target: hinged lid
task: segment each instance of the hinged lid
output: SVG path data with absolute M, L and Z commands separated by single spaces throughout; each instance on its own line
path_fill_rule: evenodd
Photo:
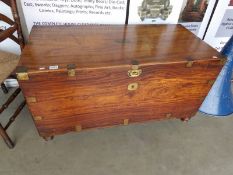
M 192 66 L 192 62 L 203 60 L 220 59 L 221 55 L 219 53 L 189 31 L 180 25 L 130 25 L 126 26 L 122 25 L 115 25 L 111 26 L 34 26 L 30 35 L 29 44 L 28 43 L 23 51 L 19 65 L 29 68 L 27 73 L 40 71 L 69 70 L 69 75 L 74 75 L 75 73 L 74 68 L 67 67 L 68 64 L 76 65 L 77 69 L 100 68 L 118 66 L 131 66 L 133 70 L 140 74 L 140 69 L 133 69 L 134 66 L 141 66 L 145 64 L 161 64 L 183 62 L 187 63 L 188 67 Z M 131 64 L 135 62 L 139 64 Z

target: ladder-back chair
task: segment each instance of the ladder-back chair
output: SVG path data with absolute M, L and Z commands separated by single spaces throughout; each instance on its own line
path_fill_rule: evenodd
M 19 45 L 21 49 L 22 50 L 24 46 L 24 41 L 20 23 L 20 20 L 17 8 L 16 1 L 17 0 L 3 0 L 1 1 L 10 7 L 13 15 L 13 20 L 6 16 L 0 12 L 0 20 L 10 25 L 11 26 L 6 29 L 0 29 L 0 42 L 1 42 L 9 38 Z M 2 51 L 0 51 L 0 76 L 1 88 L 6 95 L 8 91 L 8 90 L 4 83 L 4 80 L 8 78 L 8 77 L 15 78 L 15 74 L 13 73 L 18 63 L 20 56 L 16 55 Z M 25 105 L 26 103 L 24 99 L 23 101 L 16 110 L 9 120 L 5 127 L 4 128 L 0 122 L 0 134 L 5 142 L 9 148 L 13 148 L 14 147 L 14 143 L 13 142 L 8 135 L 6 131 L 9 127 L 15 120 L 18 115 Z M 21 89 L 17 88 L 10 96 L 6 102 L 1 106 L 0 110 L 0 114 L 2 114 L 14 100 L 18 95 L 21 91 Z M 13 34 L 17 31 L 17 37 Z

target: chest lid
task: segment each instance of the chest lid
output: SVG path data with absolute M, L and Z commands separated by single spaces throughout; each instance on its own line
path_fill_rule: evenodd
M 120 66 L 128 66 L 133 64 L 131 63 L 136 61 L 139 65 L 148 64 L 162 64 L 192 61 L 208 60 L 220 57 L 219 53 L 189 31 L 180 25 L 123 25 L 99 26 L 94 25 L 90 26 L 33 26 L 28 43 L 24 49 L 19 63 L 19 67 L 26 67 L 27 71 L 30 72 L 51 71 L 59 69 L 67 69 L 67 65 L 79 69 L 98 68 Z

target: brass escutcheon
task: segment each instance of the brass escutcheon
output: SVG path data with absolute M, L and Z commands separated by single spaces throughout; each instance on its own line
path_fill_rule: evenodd
M 137 90 L 139 85 L 137 84 L 139 83 L 132 83 L 128 85 L 128 90 L 131 91 Z

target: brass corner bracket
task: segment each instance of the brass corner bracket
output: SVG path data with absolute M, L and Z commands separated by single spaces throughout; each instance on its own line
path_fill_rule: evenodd
M 74 77 L 76 74 L 76 70 L 75 72 L 76 66 L 75 64 L 68 64 L 67 66 L 68 76 L 70 77 Z
M 188 68 L 191 68 L 193 65 L 194 61 L 188 61 L 186 64 L 187 69 Z
M 29 80 L 28 69 L 26 67 L 22 66 L 18 66 L 16 69 L 16 73 L 17 77 L 18 80 L 23 81 Z

